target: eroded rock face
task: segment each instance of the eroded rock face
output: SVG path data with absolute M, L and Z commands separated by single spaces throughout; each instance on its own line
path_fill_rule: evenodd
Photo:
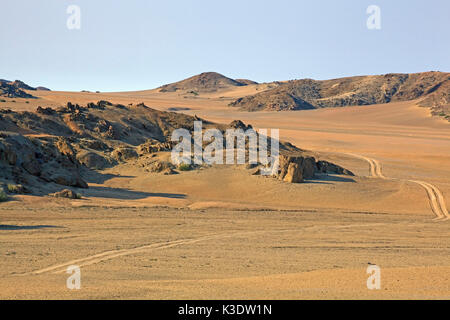
M 74 158 L 73 149 L 67 141 L 58 140 L 42 141 L 43 140 L 29 138 L 19 134 L 12 134 L 4 133 L 0 135 L 0 179 L 26 184 L 31 181 L 30 177 L 35 177 L 44 182 L 53 182 L 60 185 L 84 188 L 88 187 L 87 183 L 81 177 L 79 171 L 79 164 Z

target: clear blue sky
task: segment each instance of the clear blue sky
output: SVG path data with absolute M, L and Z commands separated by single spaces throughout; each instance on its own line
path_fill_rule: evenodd
M 41 85 L 56 90 L 88 90 L 115 91 L 149 89 L 206 71 L 216 71 L 233 78 L 247 78 L 261 82 L 305 78 L 325 79 L 344 76 L 398 72 L 408 73 L 433 70 L 450 71 L 450 0 L 318 0 L 314 1 L 290 0 L 161 0 L 15 0 L 2 2 L 0 26 L 0 77 L 11 80 L 20 79 L 34 86 Z M 382 30 L 368 30 L 366 9 L 373 3 L 381 8 Z M 70 30 L 66 27 L 67 7 L 76 3 L 81 9 L 81 30 Z

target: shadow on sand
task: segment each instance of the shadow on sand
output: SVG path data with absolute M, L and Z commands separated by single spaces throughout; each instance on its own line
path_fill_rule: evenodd
M 161 193 L 152 193 L 136 191 L 126 189 L 118 188 L 101 187 L 97 186 L 92 186 L 83 193 L 84 196 L 91 197 L 108 198 L 112 199 L 129 200 L 136 200 L 143 199 L 151 197 L 159 197 L 175 199 L 185 199 L 187 195 L 183 194 Z
M 48 225 L 27 226 L 25 226 L 7 225 L 0 225 L 0 231 L 4 231 L 25 230 L 35 230 L 53 228 L 63 228 L 63 227 Z
M 357 182 L 353 179 L 335 175 L 320 174 L 315 176 L 317 177 L 313 180 L 309 180 L 305 181 L 308 183 L 315 184 L 332 184 L 332 182 L 338 182 L 353 183 Z
M 102 173 L 92 170 L 86 170 L 84 174 L 83 175 L 84 180 L 89 183 L 103 184 L 103 183 L 114 178 L 135 178 L 135 176 L 125 176 L 113 174 Z

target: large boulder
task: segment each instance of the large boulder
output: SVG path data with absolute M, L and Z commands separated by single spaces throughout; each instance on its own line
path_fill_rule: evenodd
M 173 164 L 169 162 L 157 160 L 150 164 L 146 170 L 153 173 L 162 173 L 166 175 L 176 174 L 175 173 L 175 171 L 173 169 L 175 168 Z
M 316 168 L 315 164 L 316 164 L 314 157 L 298 156 L 294 156 L 280 155 L 279 160 L 279 169 L 278 178 L 281 180 L 294 183 L 300 183 L 304 181 L 304 179 L 313 179 L 315 172 Z
M 116 148 L 111 154 L 111 156 L 114 160 L 121 161 L 125 161 L 137 158 L 138 157 L 138 153 L 132 148 L 128 147 L 118 147 L 120 148 Z
M 83 165 L 90 169 L 99 170 L 106 168 L 109 164 L 108 160 L 106 159 L 102 156 L 94 152 L 82 152 L 77 154 L 77 160 Z
M 283 181 L 291 183 L 301 183 L 304 181 L 303 177 L 303 173 L 298 163 L 292 163 L 289 163 L 286 173 L 283 178 Z

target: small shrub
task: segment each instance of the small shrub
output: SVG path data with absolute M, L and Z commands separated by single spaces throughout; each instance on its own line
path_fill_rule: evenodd
M 4 202 L 8 200 L 8 197 L 4 191 L 0 191 L 0 202 Z
M 25 101 L 26 104 L 29 104 L 29 101 Z
M 24 189 L 22 185 L 20 185 L 8 184 L 7 187 L 8 192 L 11 193 L 19 194 L 24 192 Z
M 191 170 L 191 166 L 188 164 L 182 163 L 184 164 L 180 164 L 178 167 L 179 170 L 182 171 L 189 171 Z
M 82 195 L 73 191 L 69 189 L 65 189 L 61 191 L 51 194 L 48 195 L 51 196 L 58 198 L 77 199 L 81 199 L 82 197 Z

